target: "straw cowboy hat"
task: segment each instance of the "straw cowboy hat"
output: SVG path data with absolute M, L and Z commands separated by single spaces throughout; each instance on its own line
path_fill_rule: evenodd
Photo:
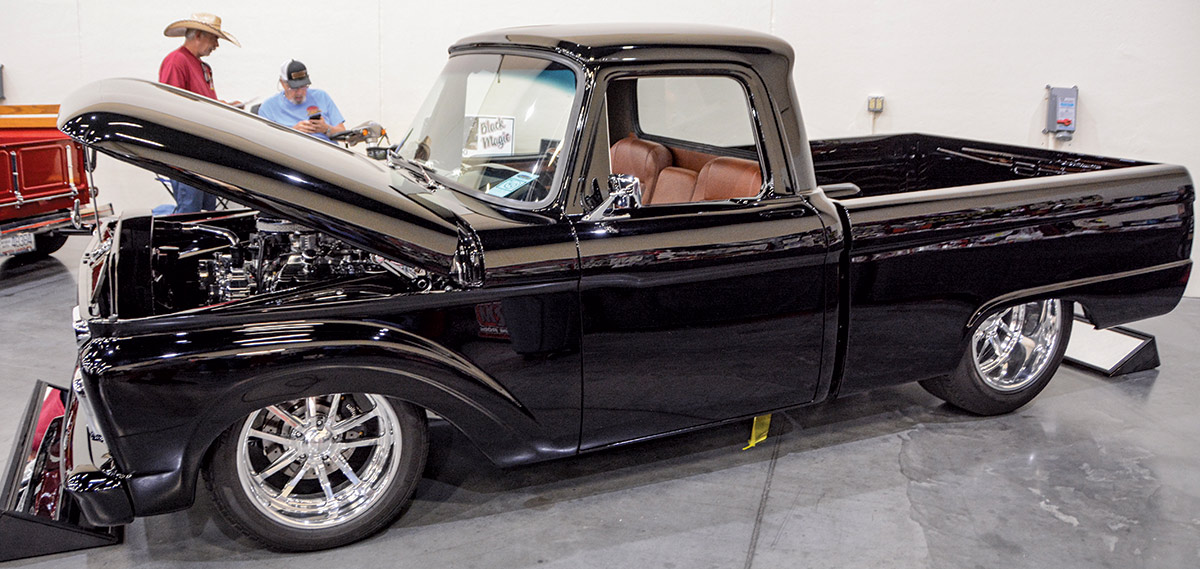
M 220 38 L 227 40 L 240 48 L 239 41 L 227 32 L 221 30 L 221 18 L 215 15 L 206 13 L 195 13 L 188 19 L 177 21 L 168 25 L 164 31 L 164 35 L 168 37 L 181 37 L 185 35 L 187 29 L 194 29 L 213 34 Z

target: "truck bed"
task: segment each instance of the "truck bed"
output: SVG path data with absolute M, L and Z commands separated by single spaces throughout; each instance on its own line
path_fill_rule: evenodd
M 869 138 L 817 141 L 812 144 L 817 179 L 822 185 L 851 182 L 861 187 L 861 195 L 837 201 L 850 229 L 843 257 L 842 310 L 849 310 L 844 394 L 892 384 L 896 376 L 931 378 L 951 372 L 961 354 L 968 331 L 981 313 L 1020 299 L 1061 298 L 1081 305 L 1094 325 L 1107 327 L 1167 312 L 1177 303 L 1190 272 L 1193 184 L 1183 167 L 913 134 Z
M 1057 175 L 1124 168 L 1150 164 L 1143 162 L 919 134 L 901 134 L 871 137 L 819 140 L 811 142 L 815 173 L 818 184 L 855 183 L 862 191 L 861 197 L 866 197 Z

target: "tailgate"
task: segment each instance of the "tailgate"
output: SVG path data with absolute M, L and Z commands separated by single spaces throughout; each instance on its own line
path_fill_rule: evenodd
M 83 167 L 83 151 L 79 145 L 68 139 L 55 139 L 48 136 L 44 140 L 13 142 L 9 139 L 11 133 L 0 130 L 0 196 L 0 219 L 10 219 L 28 216 L 46 209 L 65 209 L 70 207 L 76 197 L 82 202 L 87 202 L 87 183 Z M 61 203 L 42 203 L 57 201 Z
M 31 105 L 27 106 L 0 106 L 0 223 L 72 208 L 76 198 L 85 206 L 89 200 L 87 180 L 84 169 L 83 148 L 55 128 L 53 115 L 58 111 L 57 105 Z

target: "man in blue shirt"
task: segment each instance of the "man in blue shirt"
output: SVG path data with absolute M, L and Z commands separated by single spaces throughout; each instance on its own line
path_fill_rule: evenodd
M 259 116 L 330 142 L 329 135 L 345 130 L 344 119 L 333 100 L 322 90 L 310 88 L 311 81 L 304 64 L 295 60 L 291 60 L 282 66 L 280 80 L 283 90 L 262 103 L 257 112 Z

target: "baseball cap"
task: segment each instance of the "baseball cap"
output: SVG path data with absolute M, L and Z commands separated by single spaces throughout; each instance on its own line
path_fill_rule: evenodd
M 312 84 L 306 68 L 303 63 L 295 60 L 290 60 L 281 66 L 281 78 L 290 88 L 295 89 Z

